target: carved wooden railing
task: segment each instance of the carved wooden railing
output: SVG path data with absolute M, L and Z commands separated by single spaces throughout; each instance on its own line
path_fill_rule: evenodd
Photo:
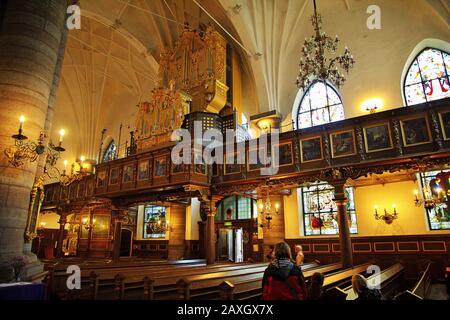
M 46 186 L 46 205 L 67 201 L 82 200 L 88 197 L 125 197 L 132 194 L 154 192 L 170 189 L 182 188 L 187 185 L 213 189 L 215 193 L 226 194 L 246 190 L 252 190 L 268 180 L 270 184 L 296 185 L 309 181 L 322 181 L 354 179 L 369 173 L 379 173 L 404 169 L 424 170 L 436 166 L 447 165 L 450 161 L 450 98 L 414 106 L 399 108 L 310 128 L 282 133 L 277 144 L 280 151 L 280 159 L 277 173 L 271 176 L 261 175 L 260 165 L 249 163 L 249 156 L 254 144 L 250 141 L 245 141 L 245 164 L 205 166 L 192 164 L 175 166 L 171 160 L 171 150 L 176 143 L 172 143 L 125 158 L 98 165 L 95 174 L 65 188 L 55 184 Z M 204 117 L 199 113 L 194 113 L 190 119 Z M 267 149 L 273 150 L 275 144 L 269 141 Z

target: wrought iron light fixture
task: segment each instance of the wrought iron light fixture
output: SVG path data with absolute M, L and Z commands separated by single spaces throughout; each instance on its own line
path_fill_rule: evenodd
M 92 219 L 92 220 L 85 217 L 84 219 L 83 217 L 82 223 L 83 227 L 87 230 L 89 231 L 94 228 L 96 221 L 96 219 Z
M 264 222 L 263 222 L 259 225 L 261 228 L 265 228 L 270 229 L 271 227 L 271 221 L 273 220 L 272 211 L 272 204 L 270 198 L 269 190 L 267 187 L 267 192 L 265 200 L 264 198 L 264 203 L 260 203 L 259 207 L 259 211 L 260 215 Z M 279 212 L 279 203 L 275 203 L 275 212 L 278 216 Z
M 67 164 L 68 164 L 67 160 L 64 160 L 64 169 L 61 175 L 60 179 L 60 183 L 61 185 L 66 187 L 75 182 L 80 181 L 86 176 L 90 174 L 84 169 L 83 165 L 85 160 L 86 160 L 84 156 L 81 156 L 80 159 L 79 170 L 75 172 L 73 171 L 74 165 L 72 165 L 72 170 L 70 175 L 67 174 Z
M 64 129 L 61 129 L 59 133 L 60 135 L 59 144 L 55 145 L 50 141 L 47 146 L 44 143 L 45 135 L 42 131 L 37 141 L 27 141 L 28 137 L 23 134 L 23 125 L 25 121 L 25 117 L 22 114 L 19 119 L 20 123 L 18 133 L 12 136 L 15 142 L 13 146 L 6 148 L 4 152 L 10 164 L 17 168 L 22 167 L 27 161 L 34 162 L 42 155 L 46 155 L 46 161 L 45 166 L 47 173 L 53 167 L 54 167 L 57 161 L 60 157 L 61 152 L 66 151 L 62 146 L 63 137 L 65 133 Z
M 374 209 L 375 209 L 375 213 L 374 216 L 376 220 L 381 220 L 385 222 L 387 224 L 391 224 L 394 220 L 398 218 L 398 213 L 396 209 L 396 205 L 394 204 L 392 205 L 393 209 L 393 213 L 388 213 L 386 209 L 384 209 L 384 213 L 383 215 L 379 215 L 378 212 L 378 206 L 376 205 Z
M 346 81 L 345 77 L 341 72 L 338 67 L 340 67 L 348 73 L 351 68 L 353 68 L 355 61 L 348 48 L 346 46 L 343 54 L 332 58 L 326 58 L 326 52 L 332 55 L 336 53 L 340 39 L 337 35 L 334 40 L 324 32 L 322 30 L 322 19 L 321 15 L 317 13 L 316 1 L 314 0 L 314 14 L 311 19 L 316 34 L 309 39 L 305 39 L 302 50 L 302 57 L 299 64 L 300 68 L 296 83 L 298 87 L 304 89 L 309 86 L 314 79 L 324 81 L 328 81 L 339 87 Z

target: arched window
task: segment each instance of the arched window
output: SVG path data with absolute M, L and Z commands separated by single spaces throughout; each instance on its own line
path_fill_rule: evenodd
M 294 119 L 298 129 L 306 128 L 324 124 L 345 119 L 344 118 L 344 110 L 341 98 L 336 90 L 329 84 L 323 81 L 314 81 L 305 92 L 298 107 L 297 119 Z
M 116 153 L 117 149 L 113 139 L 108 146 L 104 154 L 103 158 L 103 162 L 107 162 L 116 159 Z
M 446 52 L 433 48 L 426 48 L 417 55 L 410 66 L 406 75 L 404 86 L 404 93 L 406 105 L 413 105 L 450 97 L 450 55 Z

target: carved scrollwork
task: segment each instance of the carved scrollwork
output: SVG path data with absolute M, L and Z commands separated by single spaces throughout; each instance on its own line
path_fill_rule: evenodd
M 402 145 L 401 134 L 400 124 L 398 120 L 394 119 L 393 118 L 392 122 L 394 134 L 394 141 L 395 147 L 397 151 L 397 154 L 401 156 L 403 153 Z
M 431 125 L 434 138 L 435 141 L 439 148 L 442 148 L 443 146 L 443 142 L 441 134 L 441 132 L 439 124 L 438 116 L 437 116 L 435 111 L 434 110 L 430 110 L 431 121 Z
M 364 142 L 362 128 L 358 126 L 355 130 L 356 131 L 356 135 L 358 150 L 362 161 L 366 160 L 366 155 L 364 146 Z

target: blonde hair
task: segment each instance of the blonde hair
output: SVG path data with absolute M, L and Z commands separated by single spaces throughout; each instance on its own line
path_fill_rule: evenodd
M 356 274 L 352 276 L 352 287 L 355 293 L 360 294 L 364 289 L 368 287 L 368 285 L 367 281 L 365 277 L 359 274 Z

